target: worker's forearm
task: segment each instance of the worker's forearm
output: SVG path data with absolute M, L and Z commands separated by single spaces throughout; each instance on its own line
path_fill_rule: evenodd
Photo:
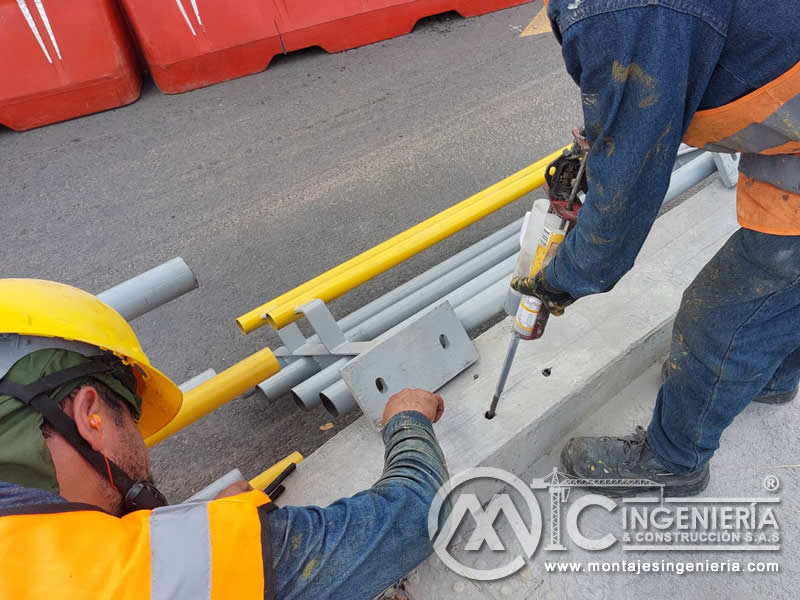
M 368 599 L 407 573 L 431 553 L 432 545 L 427 532 L 427 514 L 435 493 L 448 477 L 443 455 L 434 436 L 432 425 L 420 412 L 404 412 L 393 417 L 386 426 L 383 433 L 386 450 L 383 476 L 369 489 L 325 507 L 289 507 L 273 511 L 269 516 L 272 533 L 272 546 L 277 595 L 283 600 L 298 598 L 327 598 Z
M 418 412 L 410 411 L 396 414 L 384 428 L 383 433 L 385 448 L 385 465 L 383 474 L 373 487 L 375 491 L 380 491 L 391 485 L 398 485 L 413 490 L 426 500 L 430 501 L 448 477 L 445 458 L 435 437 L 431 423 L 425 416 Z

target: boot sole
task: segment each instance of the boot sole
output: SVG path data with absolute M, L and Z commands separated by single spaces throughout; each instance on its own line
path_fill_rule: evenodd
M 701 479 L 695 482 L 677 485 L 664 485 L 663 492 L 663 497 L 694 496 L 705 490 L 710 482 L 710 469 L 707 469 Z M 656 487 L 644 488 L 646 487 L 622 487 L 618 488 L 600 487 L 592 487 L 586 486 L 586 490 L 613 498 L 626 497 L 631 497 L 646 493 L 658 492 L 663 488 Z

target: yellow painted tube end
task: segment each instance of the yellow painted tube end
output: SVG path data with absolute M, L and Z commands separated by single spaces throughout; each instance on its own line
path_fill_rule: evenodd
M 245 314 L 237 318 L 236 321 L 237 325 L 242 333 L 246 335 L 256 330 L 265 324 L 265 315 L 260 309 L 256 309 Z
M 151 447 L 220 407 L 280 371 L 280 365 L 270 349 L 264 348 L 225 370 L 207 381 L 188 391 L 184 396 L 182 405 L 177 415 L 163 428 L 145 440 L 146 444 Z
M 296 451 L 288 456 L 254 478 L 249 481 L 252 488 L 262 490 L 269 486 L 291 463 L 298 464 L 304 460 L 303 455 Z

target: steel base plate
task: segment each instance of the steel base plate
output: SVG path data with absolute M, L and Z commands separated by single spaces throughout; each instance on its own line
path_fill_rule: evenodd
M 415 321 L 389 338 L 378 343 L 375 347 L 354 359 L 341 370 L 341 375 L 363 412 L 380 429 L 384 408 L 390 397 L 405 388 L 418 388 L 435 391 L 476 361 L 478 353 L 449 303 L 443 302 L 429 309 Z

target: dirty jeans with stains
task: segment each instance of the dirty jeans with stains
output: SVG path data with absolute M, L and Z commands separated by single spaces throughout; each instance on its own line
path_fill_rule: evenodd
M 668 375 L 659 392 L 652 420 L 648 429 L 648 445 L 677 472 L 690 472 L 703 467 L 711 458 L 726 427 L 761 393 L 780 394 L 795 390 L 800 382 L 800 236 L 777 236 L 740 228 L 725 244 L 685 291 L 674 325 Z
M 431 423 L 419 412 L 403 412 L 392 418 L 383 430 L 385 465 L 382 476 L 370 489 L 337 501 L 325 508 L 315 506 L 282 508 L 269 513 L 277 597 L 282 600 L 305 599 L 369 600 L 422 562 L 433 550 L 427 527 L 428 511 L 435 495 L 448 478 L 445 460 L 434 435 Z M 362 456 L 361 461 L 372 462 L 375 456 Z M 347 481 L 341 481 L 342 487 L 347 488 Z

